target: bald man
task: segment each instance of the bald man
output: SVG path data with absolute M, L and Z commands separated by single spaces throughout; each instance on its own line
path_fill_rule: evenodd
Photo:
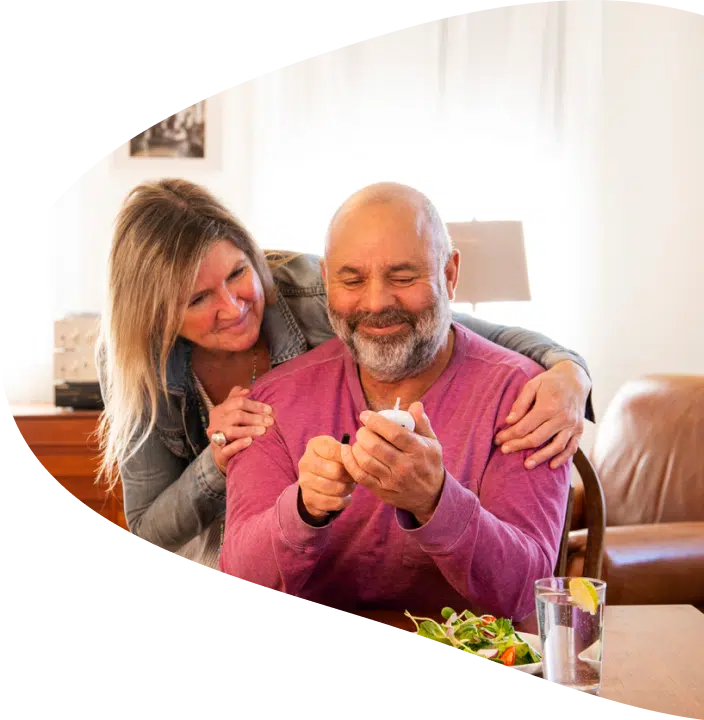
M 230 461 L 227 476 L 227 517 L 220 569 L 241 578 L 341 609 L 384 608 L 438 613 L 444 605 L 521 619 L 534 610 L 533 581 L 553 573 L 569 487 L 568 466 L 525 469 L 526 451 L 506 454 L 492 442 L 523 386 L 542 371 L 536 363 L 489 342 L 452 321 L 450 306 L 458 278 L 459 254 L 452 250 L 443 222 L 431 202 L 412 187 L 385 183 L 366 188 L 345 201 L 330 223 L 323 267 L 330 321 L 337 337 L 266 375 L 251 396 L 274 407 L 276 425 Z M 377 412 L 394 406 L 397 399 L 415 418 L 415 432 L 401 428 Z M 344 433 L 354 438 L 351 445 L 340 444 Z

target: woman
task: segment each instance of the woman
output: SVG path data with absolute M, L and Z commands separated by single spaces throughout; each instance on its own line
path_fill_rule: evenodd
M 273 254 L 267 259 L 235 217 L 204 188 L 183 180 L 164 180 L 140 185 L 130 193 L 118 216 L 109 263 L 109 295 L 101 332 L 99 363 L 105 408 L 100 427 L 103 473 L 114 486 L 118 471 L 123 485 L 126 516 L 130 530 L 146 540 L 212 567 L 217 567 L 225 505 L 225 472 L 228 460 L 273 424 L 271 407 L 247 399 L 250 385 L 268 369 L 302 353 L 332 337 L 318 261 L 314 256 Z M 589 386 L 582 360 L 538 335 L 515 328 L 503 328 L 465 317 L 458 319 L 477 333 L 539 360 L 549 354 L 553 367 L 518 400 L 515 441 L 525 447 L 536 447 L 555 435 L 558 439 L 540 451 L 545 459 L 563 462 L 575 451 L 581 428 L 573 416 L 582 414 Z

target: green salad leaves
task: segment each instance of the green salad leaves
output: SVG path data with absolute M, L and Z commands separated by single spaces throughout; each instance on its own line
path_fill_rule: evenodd
M 451 608 L 447 607 L 442 609 L 442 616 L 445 622 L 441 624 L 430 618 L 414 617 L 408 611 L 404 612 L 413 622 L 419 635 L 508 666 L 529 664 L 541 661 L 541 656 L 517 635 L 510 620 L 489 615 L 477 616 L 467 610 L 458 614 Z

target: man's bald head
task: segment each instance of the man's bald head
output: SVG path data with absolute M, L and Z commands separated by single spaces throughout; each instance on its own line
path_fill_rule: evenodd
M 452 245 L 444 223 L 436 208 L 427 196 L 412 187 L 398 183 L 380 182 L 363 188 L 352 195 L 338 208 L 329 224 L 326 239 L 326 255 L 334 242 L 336 229 L 357 213 L 376 205 L 385 205 L 393 207 L 401 214 L 410 213 L 414 215 L 418 235 L 433 244 L 442 268 L 452 252 Z
M 450 305 L 458 277 L 459 256 L 452 252 L 446 229 L 436 209 L 426 196 L 411 187 L 394 183 L 381 183 L 366 187 L 348 198 L 335 214 L 329 226 L 323 270 L 328 300 L 328 314 L 334 332 L 347 346 L 356 362 L 380 382 L 395 383 L 423 372 L 435 361 L 440 350 L 448 341 L 452 318 Z

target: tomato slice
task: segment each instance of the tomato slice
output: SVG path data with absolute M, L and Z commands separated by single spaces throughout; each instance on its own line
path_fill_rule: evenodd
M 489 615 L 481 618 L 481 621 L 484 626 L 496 621 L 496 617 Z
M 516 646 L 511 646 L 504 651 L 500 658 L 504 665 L 508 666 L 512 666 L 515 664 L 516 656 Z

